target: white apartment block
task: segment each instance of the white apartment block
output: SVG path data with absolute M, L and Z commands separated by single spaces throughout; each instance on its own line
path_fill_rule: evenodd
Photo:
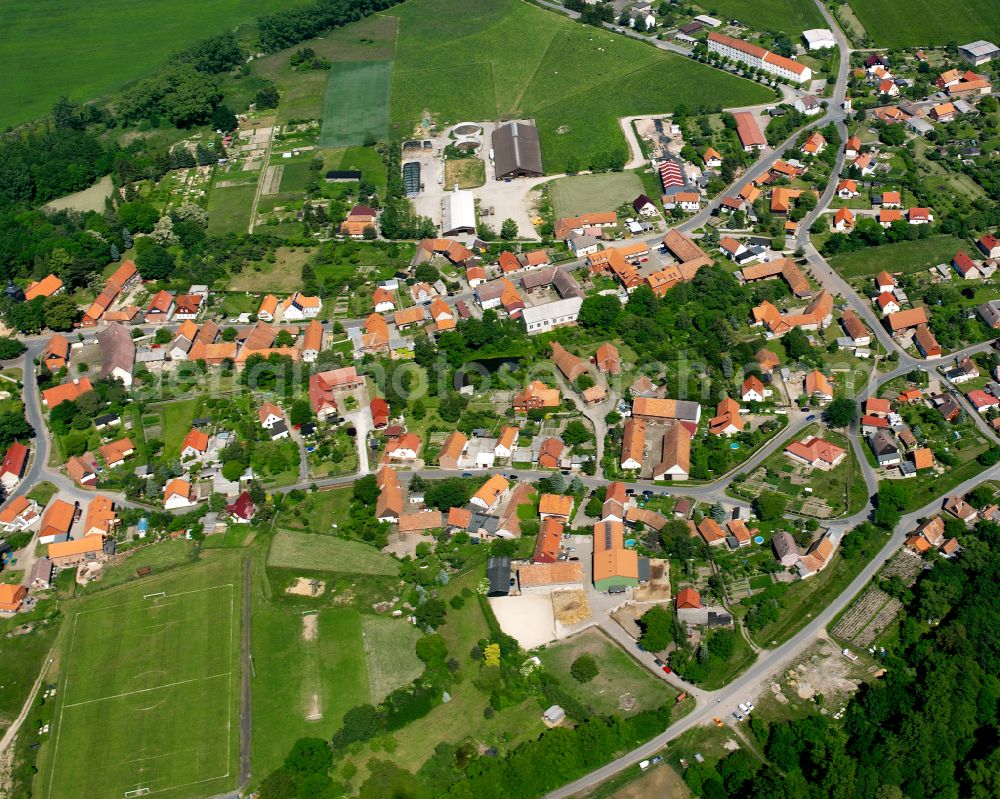
M 810 68 L 793 60 L 773 53 L 759 46 L 746 41 L 710 31 L 707 42 L 708 50 L 729 59 L 772 74 L 781 79 L 801 83 L 809 82 L 813 76 Z

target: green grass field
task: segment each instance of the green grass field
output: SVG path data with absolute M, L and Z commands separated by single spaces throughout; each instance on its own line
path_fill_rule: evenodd
M 1000 35 L 1000 5 L 994 0 L 946 0 L 942 3 L 928 0 L 852 0 L 851 7 L 877 45 L 881 47 L 901 47 L 923 45 L 943 45 L 955 40 L 960 44 L 979 39 L 996 40 Z
M 207 36 L 235 28 L 239 24 L 252 21 L 256 16 L 300 5 L 300 0 L 221 0 L 209 3 L 157 0 L 123 4 L 117 0 L 97 0 L 87 3 L 67 3 L 62 0 L 43 0 L 30 4 L 7 0 L 0 0 L 0 13 L 4 34 L 0 41 L 0 73 L 6 77 L 0 86 L 0 128 L 21 123 L 48 112 L 61 94 L 80 101 L 102 96 L 161 67 L 169 54 Z
M 362 171 L 362 180 L 372 182 L 380 194 L 384 194 L 387 181 L 387 173 L 385 163 L 376 149 L 369 147 L 347 147 L 349 148 L 331 150 L 325 162 L 327 169 L 342 170 L 356 169 Z
M 387 139 L 389 132 L 389 110 L 392 61 L 354 61 L 350 62 L 334 62 L 331 66 L 326 89 L 322 126 L 319 142 L 322 147 L 338 147 L 362 145 L 368 135 L 380 140 Z
M 268 556 L 268 565 L 275 568 L 299 569 L 306 571 L 321 571 L 392 576 L 398 573 L 398 565 L 392 558 L 365 544 L 329 535 L 302 533 L 281 530 L 274 538 Z
M 964 240 L 949 236 L 937 236 L 885 245 L 875 248 L 868 248 L 845 254 L 832 256 L 829 260 L 834 269 L 843 277 L 848 278 L 874 276 L 881 270 L 909 273 L 924 271 L 942 262 L 949 263 L 957 251 L 963 250 L 975 256 L 972 247 Z
M 282 763 L 294 741 L 303 736 L 321 736 L 329 739 L 339 727 L 345 710 L 370 700 L 360 614 L 352 608 L 324 608 L 319 611 L 314 639 L 306 640 L 303 634 L 302 609 L 269 602 L 255 591 L 252 612 L 252 634 L 255 677 L 251 685 L 253 771 L 259 780 Z
M 280 192 L 305 192 L 305 187 L 311 178 L 310 167 L 311 158 L 284 161 L 280 183 Z
M 328 72 L 324 70 L 292 70 L 289 63 L 290 56 L 303 45 L 297 45 L 267 56 L 254 63 L 254 73 L 275 83 L 282 95 L 276 122 L 283 124 L 293 119 L 318 119 L 322 117 Z M 319 56 L 335 62 L 391 60 L 394 56 L 398 22 L 395 17 L 377 15 L 366 18 L 348 26 L 325 33 L 322 38 L 313 39 L 306 43 Z
M 281 526 L 290 529 L 326 533 L 332 529 L 332 524 L 345 521 L 349 510 L 352 492 L 352 488 L 350 486 L 330 489 L 309 494 L 298 504 L 289 506 L 282 514 Z
M 129 791 L 143 790 L 173 799 L 210 795 L 235 787 L 238 741 L 240 606 L 242 595 L 238 558 L 220 557 L 208 563 L 127 589 L 103 593 L 73 611 L 62 657 L 58 709 L 51 745 L 40 771 L 46 784 L 41 797 L 85 796 L 122 797 Z
M 713 15 L 724 20 L 737 19 L 754 29 L 781 32 L 796 35 L 809 28 L 826 27 L 822 16 L 814 3 L 804 0 L 759 0 L 753 3 L 747 3 L 743 0 L 713 0 L 710 6 Z
M 183 538 L 166 540 L 150 546 L 144 546 L 118 564 L 105 567 L 100 581 L 93 583 L 88 587 L 88 591 L 101 591 L 115 585 L 119 585 L 130 580 L 137 579 L 136 571 L 141 568 L 150 567 L 155 575 L 164 570 L 188 562 L 193 556 L 196 543 Z
M 559 678 L 563 688 L 579 701 L 594 708 L 599 714 L 616 715 L 627 715 L 660 706 L 677 695 L 677 691 L 642 667 L 617 645 L 596 629 L 588 629 L 565 640 L 549 645 L 538 654 L 548 672 Z M 584 654 L 590 654 L 597 661 L 600 671 L 594 679 L 584 685 L 569 675 L 572 662 Z M 635 708 L 630 712 L 623 712 L 620 706 L 620 697 L 627 693 L 636 698 Z
M 774 95 L 762 87 L 609 32 L 589 27 L 518 0 L 412 0 L 385 13 L 400 18 L 400 27 L 392 78 L 392 120 L 406 136 L 427 112 L 441 124 L 473 119 L 522 116 L 535 118 L 540 131 L 544 169 L 551 174 L 562 171 L 571 155 L 585 163 L 590 155 L 625 146 L 616 117 L 642 113 L 670 111 L 681 101 L 693 107 L 706 104 L 728 107 L 765 102 Z M 453 24 L 440 25 L 442 19 L 452 20 Z
M 362 622 L 366 654 L 369 690 L 372 704 L 377 704 L 392 691 L 415 680 L 423 671 L 424 665 L 415 655 L 415 644 L 422 634 L 418 628 L 404 620 L 387 617 L 365 616 Z
M 7 632 L 19 622 L 15 618 L 0 624 L 0 683 L 5 687 L 0 693 L 0 734 L 4 733 L 20 711 L 26 698 L 32 687 L 54 642 L 59 627 L 55 622 L 37 626 L 30 634 L 8 636 Z M 9 572 L 19 577 L 19 572 Z
M 550 196 L 556 217 L 573 216 L 616 208 L 625 203 L 631 203 L 643 190 L 643 184 L 640 178 L 632 173 L 606 173 L 608 174 L 584 175 L 561 178 L 553 182 L 550 187 Z
M 161 437 L 164 443 L 164 455 L 169 458 L 179 455 L 184 438 L 190 430 L 198 405 L 198 399 L 187 399 L 183 400 L 176 400 L 162 407 L 161 411 L 163 420 Z
M 301 279 L 302 267 L 312 255 L 313 250 L 306 248 L 290 248 L 280 247 L 275 252 L 275 262 L 264 261 L 250 269 L 228 277 L 227 288 L 233 292 L 243 292 L 289 294 L 301 287 Z M 259 297 L 248 298 L 244 295 L 229 294 L 224 304 L 226 314 L 247 312 L 256 313 L 259 306 Z M 241 303 L 242 299 L 248 302 Z
M 210 193 L 208 203 L 209 222 L 208 227 L 210 233 L 217 235 L 228 233 L 245 233 L 248 228 L 250 215 L 256 191 L 256 184 L 235 186 L 213 187 Z

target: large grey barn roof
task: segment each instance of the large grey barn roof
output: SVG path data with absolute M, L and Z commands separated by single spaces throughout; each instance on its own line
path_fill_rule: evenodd
M 501 176 L 520 170 L 543 174 L 538 132 L 535 126 L 519 122 L 512 122 L 495 129 L 492 136 L 496 174 Z

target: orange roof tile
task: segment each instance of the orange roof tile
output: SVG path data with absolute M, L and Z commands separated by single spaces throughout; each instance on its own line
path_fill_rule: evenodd
M 49 274 L 41 280 L 30 284 L 25 290 L 25 299 L 30 301 L 38 297 L 47 297 L 51 296 L 63 287 L 63 281 L 54 274 Z
M 196 429 L 191 429 L 184 438 L 181 448 L 182 452 L 189 447 L 203 453 L 207 451 L 209 440 L 209 436 L 205 433 Z
M 568 517 L 571 514 L 573 505 L 573 498 L 569 496 L 550 494 L 544 494 L 540 497 L 539 504 L 539 515 L 555 515 Z
M 106 463 L 110 466 L 124 460 L 127 455 L 133 453 L 135 448 L 132 441 L 128 438 L 124 438 L 114 441 L 100 447 L 99 451 Z
M 95 553 L 103 551 L 103 535 L 88 535 L 78 539 L 61 542 L 52 543 L 48 545 L 48 558 L 53 559 L 71 556 L 82 555 L 93 552 Z

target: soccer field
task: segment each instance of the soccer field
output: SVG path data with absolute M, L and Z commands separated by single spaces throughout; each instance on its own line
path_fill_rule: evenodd
M 185 580 L 148 580 L 129 590 L 98 597 L 69 618 L 69 637 L 63 655 L 56 720 L 48 762 L 48 783 L 38 795 L 50 799 L 69 797 L 121 797 L 154 795 L 176 799 L 210 795 L 235 787 L 238 747 L 239 625 L 240 587 L 234 568 L 201 567 L 184 570 Z M 232 564 L 234 560 L 220 558 L 218 564 Z
M 354 62 L 334 62 L 331 66 L 326 88 L 321 134 L 319 142 L 322 147 L 344 147 L 364 144 L 366 135 L 370 134 L 378 140 L 387 139 L 389 131 L 389 113 L 392 61 L 358 61 Z

